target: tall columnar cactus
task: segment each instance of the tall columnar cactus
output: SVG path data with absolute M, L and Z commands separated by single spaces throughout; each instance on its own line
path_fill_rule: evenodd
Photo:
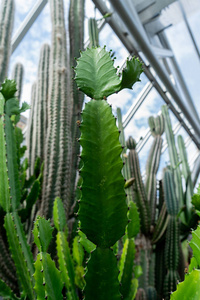
M 76 80 L 78 87 L 92 99 L 86 106 L 82 114 L 82 121 L 80 127 L 81 132 L 80 143 L 82 147 L 82 151 L 81 158 L 83 162 L 83 168 L 80 170 L 83 181 L 81 188 L 82 194 L 79 211 L 78 213 L 81 225 L 81 229 L 86 235 L 88 239 L 94 243 L 97 247 L 92 253 L 88 265 L 88 270 L 85 277 L 86 282 L 85 293 L 85 299 L 120 299 L 117 265 L 116 259 L 113 253 L 110 249 L 124 233 L 127 222 L 127 208 L 125 199 L 124 182 L 121 171 L 123 165 L 120 156 L 122 148 L 119 142 L 119 134 L 111 108 L 105 100 L 108 96 L 124 88 L 131 88 L 134 82 L 139 80 L 139 76 L 141 72 L 141 65 L 139 61 L 134 59 L 127 62 L 127 68 L 123 73 L 121 80 L 117 75 L 109 54 L 105 50 L 105 48 L 93 48 L 83 52 L 78 60 L 76 70 Z
M 20 102 L 21 97 L 22 87 L 24 72 L 24 68 L 22 64 L 20 63 L 16 63 L 14 67 L 12 72 L 12 76 L 11 76 L 13 80 L 15 80 L 17 87 L 17 91 L 15 95 L 19 100 Z
M 41 163 L 43 162 L 45 153 L 45 144 L 44 142 L 46 138 L 48 123 L 48 107 L 49 103 L 48 102 L 49 80 L 49 74 L 50 52 L 50 47 L 48 44 L 44 44 L 41 49 L 38 70 L 37 82 L 36 95 L 36 103 L 35 108 L 37 113 L 36 114 L 34 118 L 36 121 L 36 134 L 35 153 L 35 157 L 39 157 Z
M 150 229 L 150 219 L 151 221 L 150 213 L 150 209 L 144 184 L 142 180 L 142 176 L 141 176 L 139 160 L 138 155 L 136 149 L 136 144 L 135 140 L 131 137 L 130 136 L 127 142 L 127 146 L 130 151 L 129 152 L 129 164 L 130 168 L 131 176 L 135 178 L 135 194 L 134 199 L 137 205 L 140 214 L 141 224 L 141 229 L 142 233 L 147 234 L 149 233 Z
M 183 208 L 184 204 L 182 183 L 181 174 L 179 166 L 179 160 L 177 151 L 175 143 L 175 140 L 169 115 L 168 109 L 166 105 L 165 105 L 163 106 L 162 107 L 162 111 L 165 121 L 165 131 L 168 145 L 168 149 L 169 153 L 171 167 L 174 169 L 174 175 L 176 194 L 176 198 L 178 199 L 180 208 Z M 189 221 L 186 216 L 185 212 L 180 216 L 183 223 L 187 223 Z
M 186 149 L 183 138 L 180 134 L 177 139 L 178 143 L 179 151 L 180 158 L 182 162 L 182 173 L 185 180 L 186 186 L 186 196 L 185 194 L 186 200 L 186 218 L 189 220 L 191 218 L 192 212 L 191 213 L 192 207 L 192 203 L 191 201 L 193 193 L 194 188 L 191 176 L 191 174 L 187 158 L 187 154 Z
M 4 80 L 7 75 L 8 69 L 9 60 L 11 51 L 11 37 L 13 25 L 14 17 L 14 0 L 2 0 L 1 2 L 0 15 L 0 85 L 2 84 Z
M 88 21 L 89 36 L 90 44 L 90 48 L 95 47 L 99 47 L 99 34 L 98 30 L 97 21 L 95 18 L 90 18 Z
M 72 152 L 71 131 L 71 110 L 70 97 L 68 97 L 67 70 L 68 65 L 67 60 L 66 33 L 65 28 L 64 13 L 63 0 L 50 0 L 50 5 L 52 21 L 52 42 L 50 60 L 49 98 L 49 103 L 50 107 L 49 112 L 49 117 L 45 155 L 43 192 L 42 201 L 42 214 L 47 217 L 51 217 L 52 215 L 53 201 L 57 196 L 62 198 L 66 212 L 68 215 L 70 200 L 70 193 L 71 159 Z
M 84 50 L 84 10 L 85 0 L 70 0 L 69 17 L 69 25 L 70 47 L 70 66 L 71 68 L 70 77 L 74 77 L 74 73 L 73 69 L 76 63 L 75 58 L 80 56 L 80 50 Z M 72 168 L 71 181 L 70 186 L 71 184 L 71 204 L 73 204 L 74 200 L 75 183 L 77 174 L 78 155 L 80 152 L 80 146 L 76 139 L 80 137 L 80 132 L 78 126 L 76 126 L 76 122 L 79 122 L 80 118 L 80 114 L 82 107 L 84 98 L 84 94 L 77 89 L 77 86 L 74 80 L 70 80 L 71 86 L 70 92 L 71 106 L 71 121 L 72 143 L 72 155 L 71 162 Z
M 36 90 L 37 86 L 36 82 L 34 83 L 33 83 L 31 91 L 31 107 L 28 125 L 27 128 L 26 140 L 27 148 L 27 156 L 29 164 L 28 174 L 29 176 L 33 175 L 34 168 L 34 164 L 31 163 L 36 160 L 33 157 L 33 152 L 36 153 L 33 151 L 34 143 L 36 143 L 35 136 L 34 122 L 34 118 L 36 118 L 36 111 L 35 107 L 36 99 Z
M 154 118 L 153 116 L 149 118 L 149 124 L 152 136 L 154 137 L 154 140 L 147 160 L 146 167 L 146 179 L 145 186 L 147 194 L 147 198 L 150 205 L 151 217 L 151 224 L 155 223 L 156 203 L 157 198 L 156 187 L 156 176 L 158 169 L 159 166 L 162 147 L 162 141 L 163 143 L 162 137 L 161 137 L 164 131 L 164 119 L 162 115 L 161 115 Z
M 170 299 L 170 292 L 175 290 L 177 281 L 180 277 L 177 271 L 179 262 L 179 222 L 177 218 L 177 215 L 179 211 L 179 204 L 176 197 L 175 187 L 174 180 L 173 172 L 167 168 L 164 173 L 163 184 L 165 200 L 167 209 L 169 216 L 169 221 L 166 234 L 165 245 L 165 250 L 164 254 L 165 260 L 165 266 L 167 270 L 167 273 L 164 280 L 164 293 L 165 299 Z

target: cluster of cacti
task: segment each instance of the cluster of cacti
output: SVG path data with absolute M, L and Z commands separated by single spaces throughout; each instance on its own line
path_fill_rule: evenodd
M 200 268 L 199 270 L 200 262 L 200 251 L 199 253 L 200 245 L 200 226 L 198 226 L 196 230 L 192 232 L 192 238 L 189 244 L 193 251 L 193 256 L 189 265 L 187 269 L 186 270 L 185 278 L 183 282 L 179 283 L 178 282 L 177 289 L 170 297 L 171 300 L 175 300 L 190 299 L 198 300 L 200 297 L 199 283 L 200 281 Z M 192 203 L 195 207 L 197 214 L 200 215 L 199 213 L 200 205 L 200 184 L 198 190 L 197 188 L 197 193 L 193 195 L 192 199 Z

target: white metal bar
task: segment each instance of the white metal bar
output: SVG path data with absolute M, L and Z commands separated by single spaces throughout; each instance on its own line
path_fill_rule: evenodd
M 15 34 L 12 39 L 12 53 L 13 53 L 24 37 L 35 21 L 42 11 L 46 4 L 47 4 L 48 0 L 38 0 L 26 17 L 25 19 Z

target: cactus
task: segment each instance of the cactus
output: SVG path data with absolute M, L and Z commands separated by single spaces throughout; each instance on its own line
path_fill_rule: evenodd
M 85 0 L 70 0 L 69 19 L 69 24 L 70 46 L 70 62 L 71 70 L 70 77 L 74 77 L 74 73 L 73 69 L 75 66 L 76 62 L 74 58 L 79 57 L 81 49 L 82 51 L 84 47 L 84 39 L 83 41 L 84 33 L 84 10 Z M 84 98 L 84 94 L 77 89 L 77 86 L 74 80 L 71 80 L 70 98 L 72 102 L 71 113 L 71 120 L 72 142 L 72 160 L 71 158 L 72 165 L 71 184 L 70 182 L 71 188 L 71 193 L 70 200 L 72 205 L 74 202 L 75 194 L 74 196 L 75 189 L 75 185 L 77 173 L 76 171 L 78 166 L 78 156 L 80 152 L 80 146 L 77 140 L 80 136 L 80 132 L 78 126 L 76 126 L 76 122 L 79 122 L 80 118 L 80 114 L 82 107 Z
M 11 51 L 11 37 L 14 19 L 14 0 L 2 0 L 1 4 L 0 15 L 0 85 L 2 84 L 5 79 L 6 75 L 7 76 L 9 60 Z
M 180 174 L 179 161 L 178 156 L 175 144 L 175 141 L 170 120 L 168 110 L 166 105 L 162 106 L 162 111 L 165 121 L 165 129 L 168 146 L 169 151 L 170 163 L 174 171 L 174 175 L 176 194 L 176 198 L 178 199 L 180 208 L 182 208 L 184 205 L 182 184 L 181 173 Z M 187 223 L 189 219 L 186 219 L 186 215 L 182 213 L 180 217 L 183 223 Z
M 135 140 L 131 137 L 130 136 L 127 142 L 127 146 L 130 151 L 129 152 L 129 164 L 130 168 L 131 176 L 135 178 L 135 194 L 134 198 L 138 208 L 140 214 L 141 226 L 141 232 L 147 235 L 150 229 L 150 210 L 145 188 L 142 179 L 141 175 L 140 170 L 139 160 L 137 152 L 135 149 L 136 148 L 136 144 Z
M 89 46 L 90 48 L 95 47 L 99 47 L 99 34 L 98 30 L 97 21 L 95 18 L 90 18 L 88 22 L 89 36 L 90 43 Z
M 172 171 L 166 169 L 164 173 L 163 183 L 165 199 L 167 209 L 169 216 L 169 221 L 166 234 L 165 245 L 165 250 L 164 254 L 165 258 L 165 266 L 167 270 L 167 273 L 164 280 L 164 294 L 166 299 L 169 299 L 169 293 L 175 289 L 177 281 L 180 278 L 177 271 L 179 262 L 179 226 L 177 216 L 179 209 L 179 204 L 176 197 L 174 180 Z
M 186 209 L 186 219 L 189 220 L 191 219 L 192 215 L 191 208 L 192 210 L 192 205 L 191 200 L 193 193 L 194 188 L 191 177 L 191 174 L 187 159 L 187 154 L 185 146 L 183 139 L 181 135 L 179 135 L 177 139 L 179 150 L 180 160 L 181 158 L 182 164 L 182 173 L 184 177 L 186 184 L 186 196 L 185 194 L 186 200 L 185 199 Z
M 52 43 L 50 59 L 50 70 L 49 93 L 49 106 L 50 104 L 46 148 L 45 152 L 44 177 L 41 212 L 44 216 L 48 217 L 52 216 L 53 201 L 57 196 L 62 198 L 67 215 L 69 211 L 70 188 L 71 164 L 70 165 L 71 155 L 71 146 L 70 123 L 70 109 L 71 109 L 67 91 L 67 59 L 66 38 L 63 2 L 62 0 L 57 1 L 51 0 L 50 5 L 52 20 Z
M 200 257 L 199 253 L 200 245 L 200 226 L 198 226 L 196 230 L 192 232 L 192 238 L 189 244 L 190 244 L 191 247 L 193 251 L 193 256 L 185 276 L 185 280 L 177 285 L 177 291 L 173 292 L 170 298 L 171 300 L 192 299 L 196 300 L 199 299 L 200 295 L 199 287 L 200 277 L 200 268 L 199 270 L 200 262 Z M 196 194 L 192 196 L 194 203 L 196 210 L 197 208 L 197 212 L 199 215 L 200 196 L 200 184 Z
M 29 120 L 27 130 L 26 140 L 27 148 L 27 154 L 29 165 L 28 173 L 29 177 L 32 175 L 33 175 L 34 168 L 34 164 L 32 164 L 30 163 L 34 161 L 33 157 L 33 153 L 34 141 L 36 141 L 32 138 L 35 136 L 34 119 L 36 115 L 36 110 L 35 106 L 36 100 L 36 84 L 35 82 L 32 86 L 31 95 L 31 108 Z
M 119 133 L 115 124 L 115 119 L 111 112 L 111 108 L 104 99 L 111 94 L 124 88 L 131 88 L 134 82 L 139 80 L 139 76 L 141 72 L 141 63 L 137 60 L 127 61 L 127 68 L 123 73 L 121 81 L 116 74 L 110 55 L 105 50 L 105 48 L 92 48 L 82 53 L 77 62 L 76 73 L 76 81 L 79 88 L 90 97 L 96 100 L 92 100 L 86 105 L 82 115 L 82 121 L 80 127 L 81 132 L 80 143 L 82 147 L 82 151 L 81 158 L 83 162 L 83 168 L 80 170 L 83 181 L 81 188 L 82 193 L 78 215 L 81 223 L 81 229 L 86 235 L 88 239 L 98 246 L 92 253 L 88 265 L 88 271 L 85 277 L 86 282 L 85 293 L 85 299 L 120 299 L 117 265 L 116 259 L 109 247 L 113 246 L 116 242 L 124 233 L 127 220 L 127 209 L 125 199 L 124 186 L 124 182 L 121 171 L 123 165 L 120 156 L 122 148 L 119 142 Z M 131 80 L 129 82 L 129 76 L 132 72 Z M 84 74 L 87 69 L 87 78 Z M 96 270 L 98 265 L 98 273 Z
M 15 94 L 16 98 L 20 100 L 21 99 L 22 85 L 24 73 L 24 68 L 22 64 L 20 63 L 16 63 L 14 67 L 12 72 L 12 76 L 11 76 L 13 80 L 15 80 L 17 88 L 17 92 Z
M 154 141 L 151 147 L 151 148 L 148 159 L 147 158 L 146 171 L 146 178 L 145 187 L 146 189 L 148 202 L 150 203 L 151 219 L 151 223 L 152 225 L 155 221 L 156 205 L 157 194 L 156 196 L 156 175 L 158 170 L 160 159 L 162 147 L 162 141 L 163 143 L 162 137 L 161 137 L 164 131 L 164 119 L 162 115 L 155 117 L 150 117 L 149 120 L 149 124 L 152 136 L 154 137 Z

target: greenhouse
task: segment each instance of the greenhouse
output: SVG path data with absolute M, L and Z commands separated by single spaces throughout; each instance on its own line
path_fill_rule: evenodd
M 200 87 L 200 1 L 193 0 L 0 0 L 0 299 L 23 300 L 81 300 L 200 300 L 200 107 L 199 103 Z

